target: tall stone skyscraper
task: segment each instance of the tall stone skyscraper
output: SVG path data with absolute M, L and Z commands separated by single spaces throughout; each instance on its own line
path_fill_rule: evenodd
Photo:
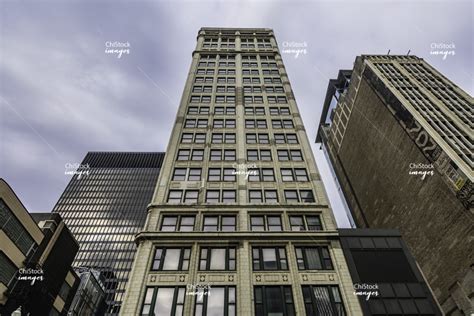
M 76 267 L 88 268 L 99 271 L 104 282 L 105 296 L 107 307 L 106 315 L 118 315 L 136 250 L 134 237 L 143 227 L 146 217 L 146 206 L 150 203 L 163 159 L 165 153 L 147 152 L 89 152 L 82 162 L 52 211 L 60 213 L 68 227 L 74 235 L 79 244 L 80 248 L 73 264 Z
M 338 78 L 330 81 L 316 141 L 322 143 L 345 197 L 355 224 L 362 228 L 395 228 L 399 230 L 420 267 L 439 302 L 447 315 L 471 315 L 474 311 L 474 263 L 473 168 L 474 164 L 473 147 L 473 98 L 422 59 L 415 56 L 361 56 L 356 58 L 354 69 L 340 71 Z
M 269 29 L 246 29 L 202 28 L 199 32 L 192 62 L 165 157 L 144 229 L 137 237 L 138 248 L 121 315 L 302 315 L 315 315 L 317 310 L 325 315 L 362 315 L 338 238 L 335 220 L 322 183 L 273 31 Z

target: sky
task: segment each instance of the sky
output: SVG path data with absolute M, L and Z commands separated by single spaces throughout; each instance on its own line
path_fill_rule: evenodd
M 339 69 L 351 69 L 356 56 L 363 54 L 412 54 L 423 58 L 469 94 L 473 96 L 473 1 L 268 1 L 179 1 L 22 1 L 0 0 L 0 176 L 8 182 L 30 212 L 50 212 L 71 178 L 64 173 L 66 164 L 80 163 L 88 151 L 165 151 L 190 65 L 198 31 L 202 27 L 264 27 L 273 29 L 281 50 L 285 42 L 306 44 L 306 53 L 297 57 L 293 54 L 282 55 L 310 142 L 339 226 L 348 227 L 348 220 L 324 155 L 314 141 L 329 79 L 336 77 Z M 129 42 L 129 54 L 120 56 L 105 53 L 106 42 Z M 447 44 L 454 53 L 446 58 L 433 54 L 433 44 Z

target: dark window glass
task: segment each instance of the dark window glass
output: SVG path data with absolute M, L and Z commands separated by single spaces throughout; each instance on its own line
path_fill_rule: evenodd
M 272 316 L 276 315 L 287 316 L 294 316 L 295 314 L 293 299 L 291 288 L 291 286 L 256 286 L 254 289 L 255 315 L 258 316 Z
M 332 270 L 333 267 L 329 253 L 328 247 L 295 247 L 296 253 L 297 262 L 299 270 Z
M 305 306 L 306 314 L 309 315 L 325 315 L 344 316 L 346 315 L 344 307 L 338 286 L 322 285 L 324 286 L 304 286 L 302 287 Z
M 288 270 L 286 251 L 284 247 L 253 247 L 252 250 L 253 270 Z
M 181 316 L 183 315 L 186 287 L 148 287 L 146 291 L 145 297 L 143 302 L 141 316 L 161 315 L 166 315 Z
M 189 267 L 189 263 L 191 248 L 156 248 L 152 265 L 152 270 L 175 271 L 187 271 Z

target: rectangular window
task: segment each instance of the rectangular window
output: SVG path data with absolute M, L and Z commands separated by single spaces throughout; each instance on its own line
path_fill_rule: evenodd
M 284 247 L 252 247 L 253 271 L 266 270 L 288 270 L 286 251 Z
M 18 269 L 13 263 L 4 253 L 0 251 L 0 282 L 7 286 L 7 287 L 15 276 Z M 2 202 L 3 204 L 3 200 L 0 200 Z M 2 218 L 3 222 L 4 218 Z M 21 249 L 22 251 L 25 249 Z
M 208 181 L 221 181 L 221 169 L 219 168 L 209 168 L 208 177 Z
M 200 258 L 199 271 L 213 271 L 217 270 L 222 271 L 234 271 L 236 268 L 236 247 L 221 247 L 223 248 L 215 247 L 202 247 L 200 253 Z
M 218 149 L 211 149 L 210 154 L 210 160 L 213 161 L 221 161 L 222 159 L 222 150 Z
M 170 190 L 169 193 L 168 199 L 168 203 L 174 204 L 178 204 L 181 203 L 183 192 L 182 190 Z
M 197 190 L 186 190 L 184 198 L 184 203 L 197 203 L 198 201 L 198 197 L 199 191 Z
M 189 262 L 190 258 L 191 248 L 156 248 L 152 265 L 152 271 L 187 271 L 189 267 Z
M 344 316 L 346 315 L 340 292 L 338 286 L 332 285 L 323 285 L 313 286 L 302 286 L 304 300 L 306 313 L 308 315 L 331 315 Z
M 332 270 L 333 268 L 332 262 L 330 257 L 328 247 L 295 247 L 298 269 L 301 270 Z
M 205 143 L 206 141 L 206 134 L 200 133 L 196 133 L 195 136 L 194 142 L 197 143 Z
M 236 229 L 236 218 L 235 216 L 219 215 L 206 215 L 205 217 L 204 215 L 203 226 L 203 231 L 235 231 Z
M 163 215 L 162 220 L 161 231 L 194 231 L 195 216 L 193 215 Z
M 291 230 L 294 231 L 315 231 L 322 230 L 321 220 L 320 219 L 319 215 L 293 215 L 289 217 Z
M 224 168 L 223 171 L 223 181 L 230 182 L 235 182 L 236 180 L 236 174 L 234 172 L 235 170 L 231 168 Z
M 186 177 L 187 169 L 185 168 L 175 168 L 173 173 L 172 180 L 173 181 L 185 181 Z
M 200 149 L 196 149 L 192 151 L 191 161 L 202 161 L 204 157 L 204 150 Z
M 264 199 L 266 203 L 277 203 L 278 201 L 278 197 L 277 190 L 264 190 Z
M 251 231 L 282 231 L 282 227 L 281 218 L 279 215 L 251 215 L 250 218 Z
M 200 288 L 196 296 L 195 309 L 194 316 L 220 316 L 222 315 L 233 316 L 237 315 L 236 304 L 236 290 L 235 286 L 213 286 L 209 288 Z
M 235 161 L 236 159 L 236 151 L 234 150 L 226 150 L 228 149 L 224 150 L 224 160 L 227 161 Z
M 189 170 L 188 177 L 188 181 L 201 181 L 202 168 L 190 168 Z
M 184 287 L 147 287 L 141 314 L 143 316 L 160 315 L 164 315 L 183 316 L 186 288 Z
M 216 203 L 220 202 L 220 191 L 218 190 L 207 190 L 206 195 L 206 202 L 209 203 Z M 220 172 L 220 169 L 216 169 L 219 170 Z
M 215 119 L 213 123 L 213 128 L 224 128 L 224 120 L 222 119 Z
M 292 316 L 296 315 L 294 306 L 292 293 L 291 286 L 255 286 L 254 289 L 255 315 L 258 316 L 273 316 L 277 315 L 282 316 Z M 327 315 L 326 313 L 321 315 Z

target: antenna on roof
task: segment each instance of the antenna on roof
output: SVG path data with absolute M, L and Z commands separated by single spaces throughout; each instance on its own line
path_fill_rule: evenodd
M 387 53 L 388 56 L 390 53 L 390 48 Z
M 409 55 L 411 51 L 412 50 L 408 50 L 407 55 L 408 57 Z

